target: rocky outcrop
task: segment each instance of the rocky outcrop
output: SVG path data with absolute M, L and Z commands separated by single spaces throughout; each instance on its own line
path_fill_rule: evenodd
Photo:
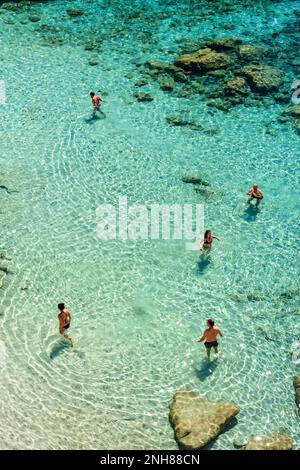
M 232 105 L 239 104 L 245 101 L 245 99 L 251 92 L 251 91 L 244 77 L 237 76 L 232 79 L 228 80 L 224 88 L 224 94 L 227 98 L 227 102 L 228 102 Z
M 260 46 L 255 46 L 247 44 L 242 44 L 239 48 L 238 52 L 241 59 L 249 61 L 250 60 L 257 60 L 257 59 L 262 57 L 267 51 L 266 49 Z
M 283 80 L 281 71 L 267 65 L 259 65 L 251 64 L 246 66 L 241 69 L 241 74 L 246 77 L 247 80 L 253 90 L 262 93 L 266 93 L 271 91 L 278 90 Z
M 205 45 L 210 48 L 216 51 L 226 51 L 235 50 L 239 48 L 243 43 L 244 42 L 240 39 L 235 37 L 229 37 L 231 36 L 227 37 L 215 38 L 214 39 L 207 41 L 206 41 Z
M 300 119 L 300 104 L 296 104 L 288 107 L 284 110 L 282 114 L 285 116 L 293 118 Z
M 178 57 L 175 61 L 175 65 L 185 70 L 195 73 L 205 73 L 206 71 L 219 69 L 222 68 L 227 67 L 233 63 L 233 59 L 228 55 L 224 53 L 219 53 L 215 51 L 210 48 L 204 48 L 190 54 L 186 54 Z
M 275 433 L 264 435 L 251 436 L 246 443 L 235 442 L 234 445 L 236 448 L 240 448 L 243 450 L 292 450 L 293 446 L 293 442 L 292 438 L 288 435 L 284 433 L 279 432 Z
M 295 376 L 293 380 L 293 384 L 295 389 L 295 401 L 299 412 L 300 410 L 300 374 L 296 376 Z
M 229 422 L 239 413 L 240 409 L 232 403 L 223 403 L 213 402 L 193 391 L 186 390 L 182 390 L 175 393 L 170 406 L 169 418 L 175 432 L 175 437 L 178 443 L 179 447 L 183 449 L 196 450 L 200 449 L 217 437 Z

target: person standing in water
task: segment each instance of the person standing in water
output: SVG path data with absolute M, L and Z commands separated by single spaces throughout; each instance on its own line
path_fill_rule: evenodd
M 207 323 L 208 328 L 203 333 L 202 337 L 196 341 L 201 342 L 205 341 L 204 345 L 205 345 L 207 355 L 207 359 L 210 360 L 210 355 L 211 349 L 213 346 L 215 354 L 218 355 L 218 344 L 217 337 L 219 334 L 222 338 L 223 337 L 223 333 L 221 331 L 219 327 L 215 326 L 215 324 L 214 320 L 208 318 Z
M 263 198 L 263 194 L 261 190 L 259 189 L 257 184 L 253 184 L 252 188 L 251 188 L 246 194 L 250 196 L 248 199 L 247 203 L 250 204 L 253 199 L 256 199 L 256 207 L 258 206 Z
M 213 240 L 214 239 L 216 239 L 220 241 L 221 239 L 217 237 L 212 234 L 211 230 L 206 230 L 204 236 L 204 237 L 200 242 L 200 248 L 201 250 L 206 252 L 210 252 Z
M 67 335 L 66 330 L 69 329 L 72 317 L 70 311 L 66 309 L 64 303 L 59 303 L 58 305 L 59 315 L 58 313 L 59 327 L 59 333 L 67 339 L 73 344 L 72 339 Z
M 101 111 L 100 107 L 102 102 L 104 102 L 106 101 L 102 99 L 101 96 L 96 95 L 93 91 L 89 93 L 92 100 L 92 104 L 94 108 L 94 114 L 97 111 Z

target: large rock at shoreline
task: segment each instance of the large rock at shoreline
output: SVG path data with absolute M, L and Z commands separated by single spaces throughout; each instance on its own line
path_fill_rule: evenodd
M 190 71 L 194 73 L 203 73 L 210 70 L 214 70 L 227 67 L 233 63 L 233 59 L 228 55 L 224 53 L 219 53 L 209 48 L 204 48 L 190 54 L 186 54 L 178 57 L 175 61 L 175 66 L 179 67 L 185 70 Z
M 246 66 L 241 69 L 241 75 L 245 76 L 251 87 L 256 91 L 263 93 L 265 93 L 276 90 L 279 88 L 283 80 L 281 71 L 272 67 L 265 65 L 258 65 L 253 64 Z
M 245 446 L 242 447 L 243 450 L 292 450 L 293 446 L 293 441 L 291 437 L 284 433 L 278 433 L 274 433 L 266 435 L 258 436 L 251 436 L 247 442 Z
M 206 397 L 202 396 L 195 392 L 186 390 L 182 390 L 175 393 L 170 406 L 169 420 L 174 428 L 176 439 L 180 448 L 192 450 L 200 449 L 217 437 L 224 427 L 239 413 L 240 409 L 236 406 L 230 403 L 221 403 L 209 401 Z

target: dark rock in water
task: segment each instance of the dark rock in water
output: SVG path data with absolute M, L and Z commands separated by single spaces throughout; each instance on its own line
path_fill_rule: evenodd
M 173 77 L 176 83 L 177 82 L 183 83 L 185 82 L 189 79 L 188 78 L 185 73 L 181 71 L 176 71 L 178 72 L 174 72 Z
M 268 50 L 260 46 L 255 46 L 247 44 L 244 44 L 239 47 L 238 52 L 241 59 L 249 61 L 257 60 L 257 59 L 262 57 L 267 51 Z
M 176 85 L 174 79 L 171 77 L 163 77 L 159 79 L 160 88 L 164 91 L 173 91 Z
M 16 3 L 12 2 L 6 2 L 2 4 L 1 7 L 2 8 L 6 10 L 12 11 L 16 13 L 18 13 L 22 11 L 24 11 L 24 9 L 28 8 L 28 3 L 26 2 L 20 2 Z
M 238 438 L 240 439 L 235 439 L 233 443 L 233 445 L 236 449 L 240 449 L 246 446 L 247 442 L 247 440 L 246 439 Z
M 288 289 L 287 291 L 283 292 L 280 296 L 280 298 L 286 300 L 284 299 L 290 300 L 288 299 L 292 299 L 295 297 L 299 297 L 300 293 L 300 286 L 296 286 L 296 287 Z
M 247 293 L 246 296 L 248 301 L 253 301 L 251 302 L 259 301 L 263 301 L 265 300 L 265 296 L 264 298 L 261 294 L 254 292 L 250 292 L 252 293 Z
M 167 118 L 166 119 L 169 124 L 176 126 L 185 126 L 189 125 L 189 121 L 186 120 L 178 116 L 173 115 L 169 115 L 165 117 Z
M 283 111 L 282 116 L 293 120 L 293 127 L 297 134 L 300 134 L 300 104 L 298 104 L 290 106 Z
M 300 388 L 300 374 L 296 376 L 294 376 L 293 383 L 295 389 L 298 388 Z
M 98 43 L 90 42 L 91 43 L 87 43 L 84 47 L 85 50 L 90 51 L 100 51 L 101 48 L 99 44 Z
M 181 449 L 195 450 L 200 449 L 217 437 L 230 421 L 239 413 L 240 409 L 233 404 L 224 402 L 225 403 L 213 402 L 195 392 L 187 390 L 179 390 L 173 397 L 170 407 L 169 418 L 175 432 L 175 437 Z
M 188 126 L 192 129 L 196 131 L 202 131 L 207 133 L 211 131 L 211 129 L 207 129 L 201 124 L 194 120 L 187 120 L 179 116 L 171 115 L 167 116 L 166 115 L 166 119 L 169 124 L 175 126 Z
M 94 66 L 99 65 L 99 60 L 96 58 L 90 58 L 88 62 L 90 66 Z
M 70 8 L 66 10 L 67 14 L 71 17 L 76 17 L 81 16 L 85 14 L 85 10 L 81 8 Z
M 235 25 L 231 23 L 221 23 L 219 26 L 225 30 L 231 30 L 235 29 Z
M 9 273 L 9 268 L 4 266 L 1 266 L 0 264 L 0 271 L 4 272 L 5 273 Z
M 210 186 L 210 183 L 206 180 L 202 178 L 195 173 L 191 172 L 186 174 L 182 177 L 182 181 L 186 183 L 197 184 L 197 185 L 199 184 L 205 186 Z
M 265 93 L 276 90 L 279 88 L 283 80 L 281 71 L 272 67 L 265 65 L 258 65 L 253 64 L 246 66 L 241 69 L 241 75 L 245 76 L 251 87 L 256 91 L 263 93 Z
M 149 102 L 154 100 L 153 96 L 150 93 L 146 92 L 138 92 L 140 93 L 135 93 L 134 95 L 140 103 L 141 102 Z
M 138 80 L 135 84 L 135 86 L 140 87 L 148 85 L 149 83 L 148 81 L 144 79 L 142 79 Z
M 282 113 L 284 116 L 293 117 L 291 118 L 296 118 L 300 119 L 300 104 L 295 104 L 297 105 L 292 105 L 285 109 Z
M 246 78 L 240 77 L 239 76 L 232 79 L 228 80 L 224 88 L 224 94 L 228 96 L 233 97 L 238 101 L 243 101 L 245 96 L 249 95 L 251 90 L 249 88 L 245 79 Z
M 293 123 L 294 130 L 295 130 L 297 134 L 300 134 L 300 119 L 295 119 Z
M 282 124 L 287 123 L 289 120 L 289 118 L 283 116 L 279 116 L 277 119 L 278 122 Z
M 273 96 L 274 100 L 279 103 L 289 103 L 291 98 L 289 92 L 284 92 L 280 93 L 275 93 Z
M 216 107 L 216 108 L 226 112 L 229 111 L 232 106 L 230 102 L 231 101 L 226 101 L 220 98 L 215 98 L 217 99 L 208 99 L 206 103 L 208 107 L 209 106 L 212 107 Z
M 248 440 L 245 446 L 242 447 L 243 450 L 292 450 L 293 446 L 293 442 L 292 438 L 288 435 L 284 433 L 279 432 L 265 435 L 257 436 L 251 436 Z
M 149 74 L 154 76 L 156 75 L 163 74 L 167 75 L 165 74 L 175 75 L 179 73 L 183 73 L 184 75 L 184 71 L 180 68 L 173 65 L 167 64 L 161 61 L 155 60 L 148 60 L 145 65 L 148 70 L 149 68 Z
M 206 47 L 208 47 L 216 51 L 225 51 L 237 49 L 244 43 L 241 39 L 233 37 L 223 37 L 221 38 L 216 38 L 205 43 Z
M 179 57 L 175 60 L 175 65 L 185 70 L 190 71 L 194 73 L 203 73 L 207 71 L 227 67 L 233 63 L 233 59 L 228 55 L 224 53 L 220 53 L 216 52 L 209 48 L 197 50 L 195 53 L 183 55 Z
M 39 15 L 33 14 L 35 15 L 30 15 L 28 19 L 29 19 L 29 21 L 33 22 L 37 22 L 41 20 L 41 17 Z

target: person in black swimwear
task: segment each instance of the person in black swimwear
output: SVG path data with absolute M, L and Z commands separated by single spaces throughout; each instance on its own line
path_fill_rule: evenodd
M 72 342 L 71 338 L 67 335 L 65 330 L 66 330 L 70 327 L 71 319 L 72 319 L 70 311 L 66 309 L 64 303 L 60 303 L 61 304 L 58 304 L 59 315 L 58 313 L 59 326 L 59 330 L 60 334 L 64 336 L 64 337 Z
M 214 239 L 216 239 L 220 241 L 221 239 L 217 237 L 212 234 L 211 230 L 206 230 L 204 236 L 204 237 L 200 242 L 200 249 L 205 252 L 210 252 L 213 240 Z

